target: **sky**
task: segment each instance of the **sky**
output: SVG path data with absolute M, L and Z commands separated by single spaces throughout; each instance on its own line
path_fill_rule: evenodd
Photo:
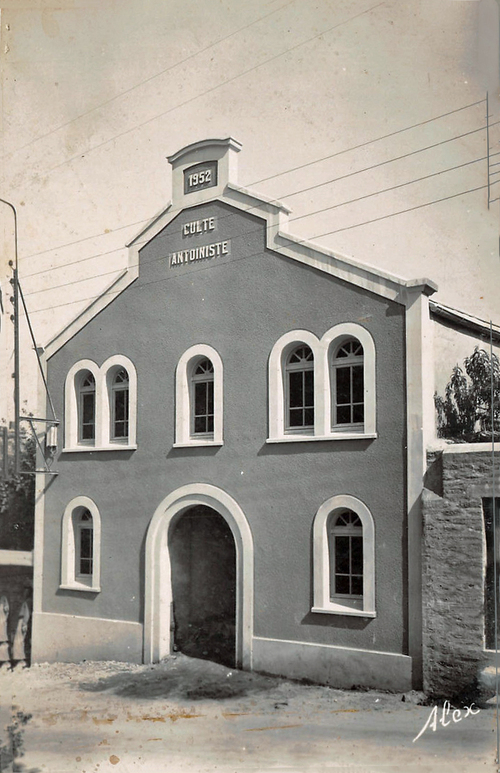
M 233 137 L 244 145 L 239 156 L 239 184 L 289 205 L 291 233 L 408 279 L 428 277 L 440 286 L 434 300 L 500 324 L 499 222 L 500 168 L 500 107 L 498 96 L 498 8 L 496 0 L 320 0 L 80 0 L 1 0 L 0 59 L 1 95 L 0 195 L 18 209 L 19 278 L 38 345 L 45 344 L 114 279 L 127 263 L 126 245 L 152 216 L 169 205 L 170 169 L 165 157 L 191 142 L 211 137 Z M 12 212 L 0 204 L 0 274 L 6 311 L 2 356 L 9 370 L 11 339 L 7 261 L 13 258 Z M 22 401 L 32 404 L 36 364 L 23 321 Z M 487 188 L 486 90 L 489 94 L 491 171 L 490 207 Z

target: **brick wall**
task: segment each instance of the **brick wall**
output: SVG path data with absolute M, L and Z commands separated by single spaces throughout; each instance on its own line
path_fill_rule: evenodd
M 469 450 L 464 446 L 456 446 L 428 456 L 428 469 L 423 496 L 423 604 L 424 626 L 423 634 L 424 690 L 431 695 L 450 697 L 473 689 L 480 669 L 486 660 L 484 648 L 484 621 L 485 543 L 482 498 L 492 495 L 491 482 L 492 474 L 491 453 L 486 446 Z M 498 463 L 500 454 L 496 454 Z

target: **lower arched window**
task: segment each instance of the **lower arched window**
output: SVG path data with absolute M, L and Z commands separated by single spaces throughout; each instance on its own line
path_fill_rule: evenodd
M 91 513 L 88 509 L 80 509 L 73 514 L 73 522 L 75 546 L 75 577 L 81 580 L 85 580 L 92 577 L 93 571 L 93 521 Z
M 359 516 L 351 510 L 341 510 L 330 514 L 327 524 L 330 571 L 330 600 L 350 603 L 361 608 L 363 596 L 363 528 Z
M 100 554 L 101 526 L 100 515 L 96 505 L 89 497 L 81 496 L 71 501 L 65 509 L 62 523 L 61 588 L 66 589 L 96 592 L 100 591 Z
M 327 500 L 319 509 L 314 519 L 313 532 L 313 555 L 314 567 L 313 612 L 353 615 L 375 617 L 375 538 L 373 517 L 365 504 L 355 497 L 348 495 L 338 495 Z

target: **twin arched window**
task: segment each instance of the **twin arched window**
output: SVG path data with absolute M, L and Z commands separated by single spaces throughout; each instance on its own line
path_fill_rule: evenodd
M 89 449 L 128 448 L 135 447 L 136 433 L 136 411 L 137 381 L 135 369 L 131 361 L 124 356 L 116 355 L 105 361 L 101 367 L 89 360 L 83 360 L 75 364 L 67 374 L 65 390 L 65 427 L 64 450 L 69 451 Z
M 269 442 L 284 442 L 292 440 L 323 439 L 348 439 L 358 437 L 376 437 L 375 417 L 375 349 L 373 339 L 366 329 L 357 324 L 347 323 L 333 327 L 320 340 L 307 330 L 291 331 L 280 338 L 273 348 L 269 362 Z

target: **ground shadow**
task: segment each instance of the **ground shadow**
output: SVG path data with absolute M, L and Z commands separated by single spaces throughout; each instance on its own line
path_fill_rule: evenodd
M 172 699 L 193 701 L 211 699 L 216 700 L 242 697 L 271 690 L 281 683 L 279 679 L 264 676 L 251 672 L 246 672 L 224 666 L 205 660 L 200 660 L 180 654 L 140 671 L 127 671 L 92 682 L 81 682 L 79 688 L 89 692 L 108 692 L 118 696 L 140 699 Z

